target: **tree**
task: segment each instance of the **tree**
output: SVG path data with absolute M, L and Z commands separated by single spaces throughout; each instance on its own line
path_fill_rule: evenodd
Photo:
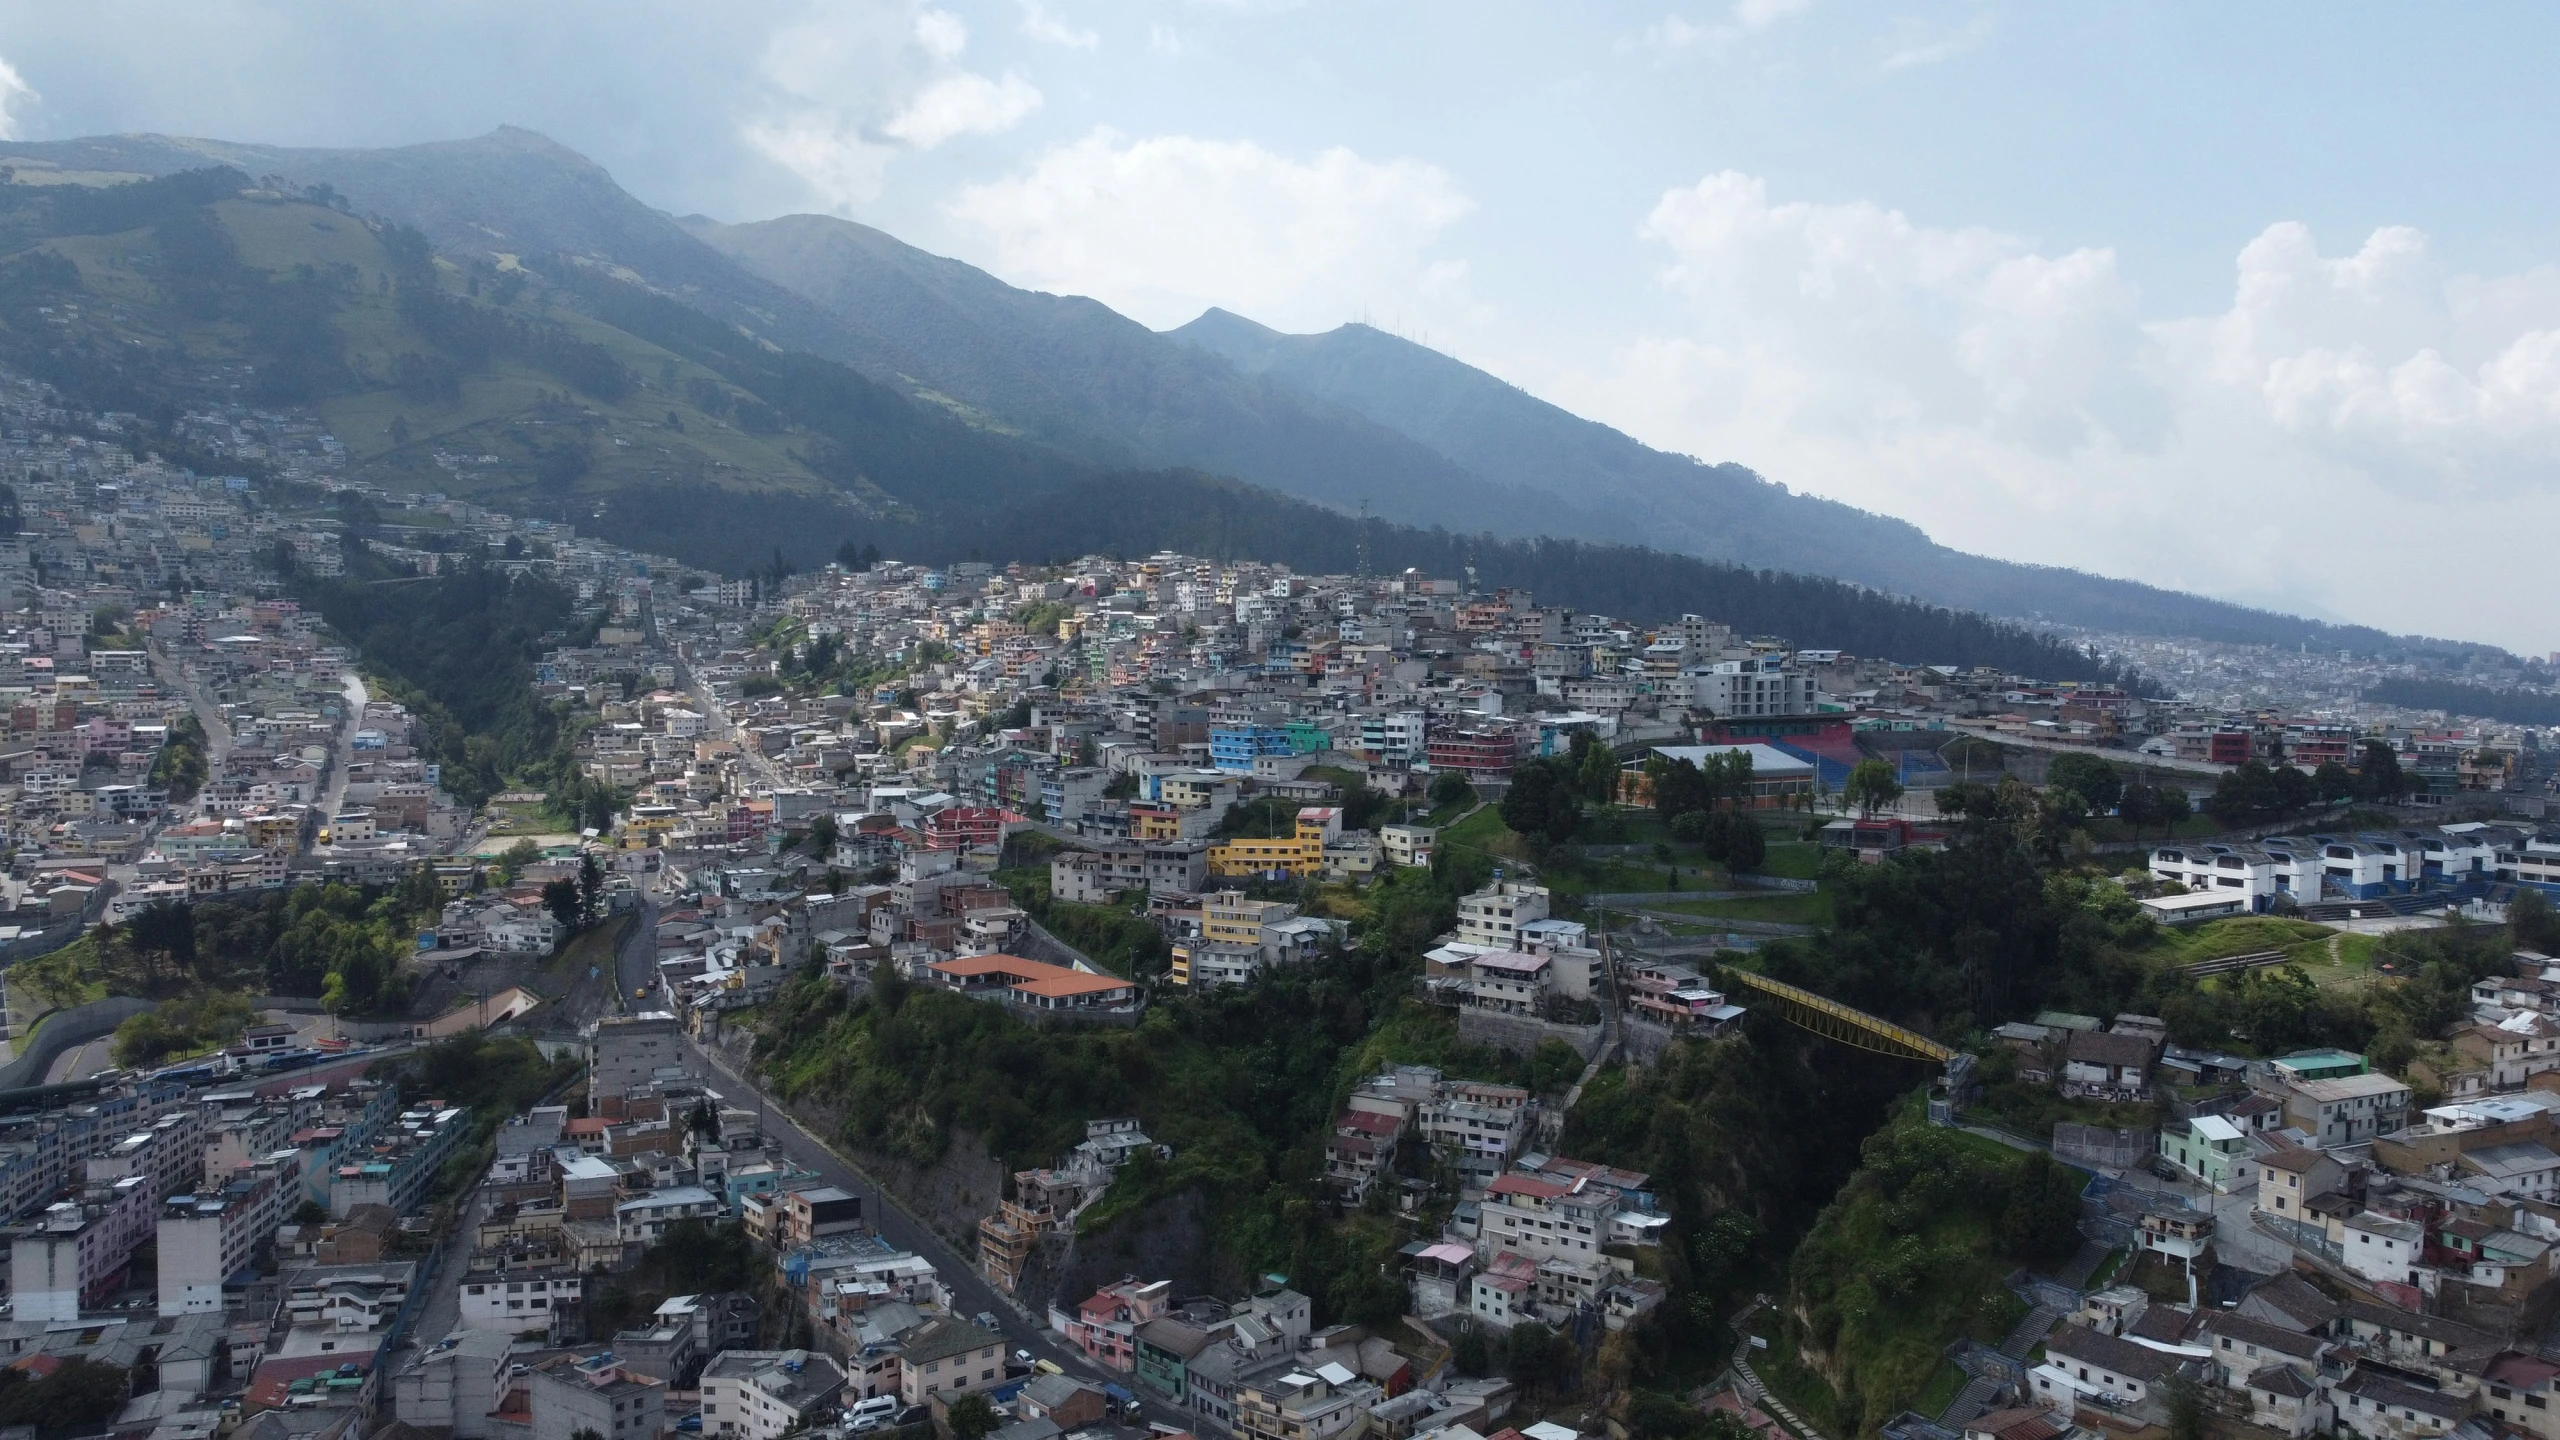
M 1570 1377 L 1576 1353 L 1571 1342 L 1537 1321 L 1524 1321 L 1514 1326 L 1507 1337 L 1505 1374 L 1526 1391 L 1551 1393 L 1561 1389 Z
M 1461 771 L 1445 770 L 1436 773 L 1427 790 L 1427 797 L 1435 807 L 1444 807 L 1472 801 L 1475 793 L 1466 776 Z
M 1843 803 L 1857 809 L 1863 818 L 1872 818 L 1878 811 L 1891 808 L 1903 795 L 1904 789 L 1891 764 L 1881 759 L 1870 758 L 1859 761 L 1851 770 L 1842 788 Z
M 1616 800 L 1620 772 L 1614 755 L 1607 745 L 1594 742 L 1586 747 L 1582 756 L 1578 772 L 1582 794 L 1596 804 L 1609 804 Z
M 2366 798 L 2388 802 L 2399 799 L 2409 792 L 2410 786 L 2398 762 L 2396 752 L 2386 741 L 2368 739 L 2364 743 L 2360 777 L 2362 794 Z
M 2090 812 L 2102 814 L 2115 810 L 2121 801 L 2123 786 L 2120 774 L 2115 767 L 2094 754 L 2072 752 L 2057 757 L 2047 770 L 2047 786 L 2070 789 L 2085 801 Z
M 2183 1374 L 2173 1373 L 2159 1386 L 2167 1412 L 2169 1440 L 2205 1440 L 2207 1433 L 2206 1412 L 2201 1388 L 2195 1380 Z
M 2056 1162 L 2043 1151 L 2033 1151 L 2022 1160 L 2009 1187 L 1999 1227 L 2003 1252 L 2032 1263 L 2049 1263 L 2069 1256 L 2080 1243 L 2078 1224 L 2086 1176 Z
M 1729 811 L 1710 815 L 1702 840 L 1707 857 L 1734 871 L 1755 871 L 1766 859 L 1766 836 L 1758 822 L 1745 813 Z
M 580 926 L 591 925 L 601 920 L 604 912 L 603 873 L 600 865 L 593 854 L 582 854 L 577 880 Z
M 811 853 L 822 858 L 832 853 L 839 837 L 839 829 L 833 814 L 822 813 L 812 818 L 809 829 L 809 846 Z
M 2517 947 L 2548 955 L 2560 955 L 2560 914 L 2541 891 L 2529 886 L 2518 886 L 2506 909 L 2514 943 Z M 22 965 L 12 975 L 12 982 L 26 967 Z
M 2335 760 L 2326 760 L 2318 767 L 2312 778 L 2316 794 L 2322 803 L 2334 803 L 2355 799 L 2359 790 L 2355 773 Z
M 502 876 L 509 883 L 526 867 L 540 860 L 541 848 L 529 839 L 518 839 L 497 857 L 497 866 Z
M 1515 769 L 1500 808 L 1505 825 L 1518 834 L 1549 845 L 1570 842 L 1581 822 L 1580 803 L 1575 791 L 1576 778 L 1566 762 L 1556 759 L 1526 761 Z
M 137 949 L 166 955 L 173 970 L 192 970 L 196 957 L 195 915 L 190 905 L 172 901 L 159 901 L 147 906 L 128 920 L 125 927 L 126 940 Z
M 982 1392 L 970 1392 L 950 1403 L 947 1412 L 947 1424 L 955 1440 L 983 1440 L 999 1428 L 1002 1423 L 992 1404 Z
M 1952 818 L 1989 818 L 1995 811 L 1996 793 L 1993 787 L 1982 782 L 1959 781 L 1934 791 L 1935 806 L 1939 814 Z
M 580 927 L 583 908 L 579 888 L 574 880 L 558 879 L 545 883 L 540 892 L 541 903 L 567 933 L 575 933 Z

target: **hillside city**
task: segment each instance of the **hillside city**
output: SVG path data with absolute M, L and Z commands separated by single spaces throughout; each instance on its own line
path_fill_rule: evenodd
M 10 1236 L 0 1435 L 626 1438 L 934 1433 L 964 1440 L 1577 1440 L 2051 1439 L 2075 1433 L 2560 1439 L 2560 919 L 2560 831 L 2543 828 L 2560 731 L 2366 700 L 2403 662 L 2131 635 L 2078 635 L 2146 684 L 2096 684 L 1747 633 L 1695 612 L 1613 618 L 1448 573 L 1328 573 L 1172 551 L 1042 564 L 904 560 L 848 541 L 830 565 L 724 575 L 464 499 L 348 478 L 347 449 L 315 414 L 234 405 L 179 414 L 155 451 L 136 413 L 91 412 L 17 374 L 0 376 L 0 685 L 8 694 L 0 1184 Z

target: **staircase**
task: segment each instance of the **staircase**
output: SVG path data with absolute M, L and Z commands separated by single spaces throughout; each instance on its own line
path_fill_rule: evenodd
M 2062 1311 L 2050 1305 L 2038 1305 L 2018 1323 L 1998 1347 L 2000 1353 L 2014 1360 L 2023 1361 L 2037 1344 L 2041 1343 L 2062 1317 Z
M 2055 1279 L 2074 1290 L 2084 1290 L 2090 1278 L 2111 1252 L 2113 1248 L 2093 1239 L 2084 1239 L 2077 1252 L 2056 1274 Z
M 2000 1382 L 1990 1377 L 1975 1375 L 1940 1415 L 1937 1422 L 1940 1426 L 1960 1433 L 1965 1424 L 1989 1410 L 1997 1399 L 2002 1389 Z

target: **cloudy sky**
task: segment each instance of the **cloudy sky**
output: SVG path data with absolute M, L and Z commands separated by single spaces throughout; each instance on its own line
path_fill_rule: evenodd
M 2546 72 L 2560 11 L 2519 6 L 1856 4 L 1811 0 L 1549 4 L 1133 0 L 662 4 L 454 0 L 375 6 L 0 0 L 0 114 L 26 138 L 143 129 L 288 144 L 394 144 L 527 124 L 593 156 L 650 204 L 738 221 L 812 209 L 858 218 L 1031 287 L 1091 294 L 1157 327 L 1217 304 L 1294 331 L 1362 319 L 1428 343 L 1645 440 L 1918 522 L 1950 544 L 2388 626 L 2560 650 L 2560 608 L 2533 602 L 2560 507 L 2560 134 Z

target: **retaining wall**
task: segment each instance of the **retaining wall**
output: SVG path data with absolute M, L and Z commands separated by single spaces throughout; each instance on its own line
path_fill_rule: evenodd
M 52 1013 L 43 1019 L 33 1035 L 23 1042 L 16 1057 L 0 1069 L 0 1090 L 41 1084 L 53 1061 L 72 1048 L 110 1035 L 126 1018 L 155 1009 L 154 1003 L 134 997 L 111 997 Z
M 1602 1024 L 1580 1025 L 1564 1024 L 1531 1017 L 1497 1013 L 1462 1006 L 1457 1011 L 1459 1038 L 1470 1043 L 1486 1045 L 1528 1055 L 1544 1040 L 1562 1040 L 1587 1062 L 1598 1050 L 1607 1032 Z

